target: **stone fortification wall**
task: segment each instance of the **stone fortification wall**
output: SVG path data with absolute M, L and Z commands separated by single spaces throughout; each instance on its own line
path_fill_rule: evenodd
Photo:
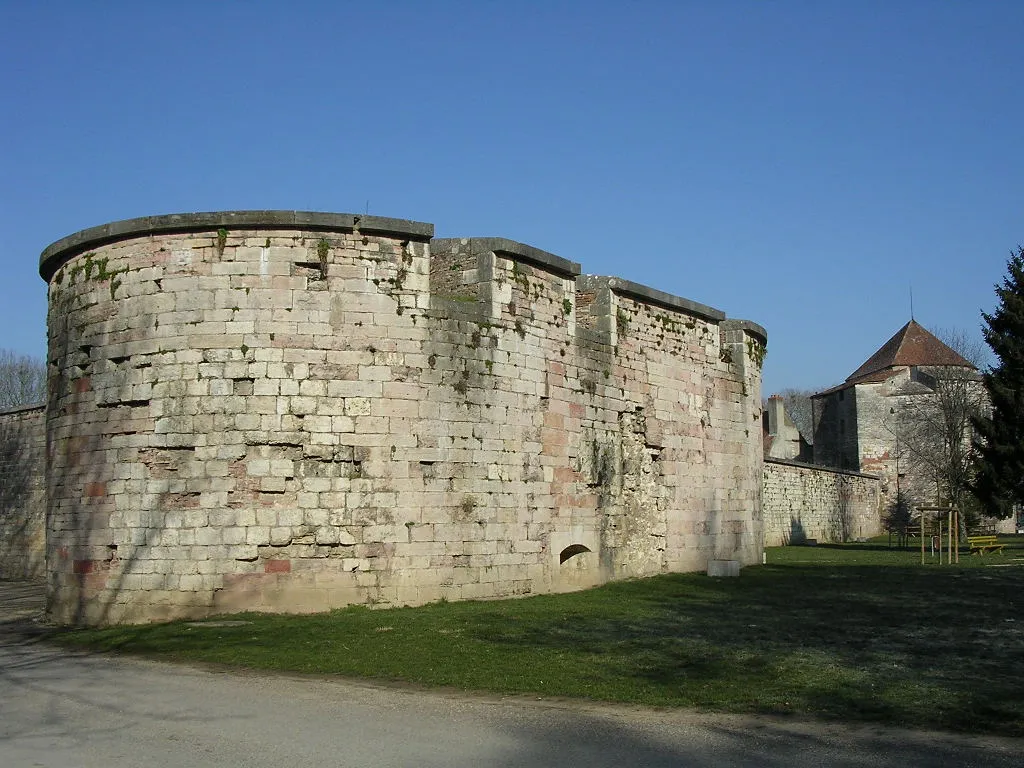
M 50 397 L 47 414 L 50 614 L 63 622 L 136 621 L 246 609 L 314 612 L 353 603 L 408 604 L 565 590 L 629 576 L 702 569 L 710 559 L 761 560 L 760 368 L 765 331 L 704 306 L 614 278 L 580 277 L 579 265 L 528 246 L 498 238 L 431 241 L 432 225 L 373 217 L 285 212 L 238 212 L 158 217 L 97 227 L 53 244 L 41 257 L 41 274 L 49 281 Z
M 43 404 L 0 411 L 0 579 L 43 580 L 45 567 L 45 410 Z
M 766 547 L 801 543 L 808 538 L 821 542 L 839 542 L 881 534 L 881 493 L 879 477 L 848 471 L 834 470 L 775 459 L 764 459 L 763 506 L 764 536 Z

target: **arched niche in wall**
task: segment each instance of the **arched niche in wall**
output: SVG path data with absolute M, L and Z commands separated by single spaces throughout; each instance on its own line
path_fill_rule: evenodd
M 569 560 L 583 553 L 592 551 L 587 547 L 581 544 L 573 544 L 562 550 L 560 554 L 560 564 L 564 564 Z

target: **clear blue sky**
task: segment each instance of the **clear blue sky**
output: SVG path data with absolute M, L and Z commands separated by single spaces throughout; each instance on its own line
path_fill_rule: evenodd
M 909 285 L 919 323 L 979 333 L 979 311 L 991 307 L 1011 249 L 1024 241 L 1024 3 L 1018 1 L 598 2 L 300 2 L 32 3 L 0 1 L 0 224 L 3 267 L 0 346 L 42 357 L 45 350 L 45 286 L 36 271 L 39 252 L 50 242 L 82 228 L 141 215 L 224 209 L 270 208 L 360 212 L 433 222 L 438 236 L 505 236 L 582 263 L 585 272 L 619 275 L 764 324 L 770 336 L 764 394 L 787 387 L 822 388 L 846 377 L 909 318 Z

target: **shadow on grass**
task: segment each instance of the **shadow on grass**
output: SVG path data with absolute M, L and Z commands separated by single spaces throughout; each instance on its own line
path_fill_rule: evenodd
M 504 645 L 518 652 L 525 648 L 586 655 L 590 659 L 581 672 L 598 680 L 632 676 L 655 701 L 772 712 L 812 711 L 824 716 L 884 721 L 901 724 L 973 730 L 984 717 L 983 731 L 1024 734 L 1024 709 L 1019 692 L 1024 684 L 1019 659 L 1024 657 L 1024 642 L 1015 622 L 1023 582 L 1020 571 L 944 571 L 907 568 L 852 567 L 826 570 L 814 567 L 782 566 L 748 571 L 742 579 L 717 581 L 684 576 L 660 578 L 657 590 L 648 581 L 610 585 L 604 589 L 619 594 L 623 607 L 619 613 L 607 604 L 599 615 L 580 612 L 566 615 L 561 623 L 506 622 L 497 616 L 476 626 L 474 636 L 487 643 Z
M 312 616 L 241 615 L 242 626 L 178 624 L 100 629 L 67 636 L 92 648 L 125 650 L 155 656 L 315 674 L 352 675 L 502 692 L 578 697 L 664 706 L 688 706 L 717 711 L 791 713 L 901 725 L 1017 735 L 1024 735 L 1024 633 L 1017 623 L 1024 601 L 1024 568 L 966 568 L 793 563 L 745 569 L 739 578 L 715 580 L 693 573 L 614 583 L 591 591 L 504 601 L 437 604 L 417 608 L 378 610 L 355 608 Z

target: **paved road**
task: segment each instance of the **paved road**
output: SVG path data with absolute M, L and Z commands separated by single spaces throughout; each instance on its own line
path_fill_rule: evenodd
M 946 766 L 1019 767 L 1024 764 L 1024 740 L 980 739 L 747 718 L 441 693 L 289 676 L 230 673 L 115 657 L 68 652 L 42 642 L 31 618 L 41 602 L 38 588 L 0 582 L 0 764 L 3 768 L 240 767 L 332 768 L 349 766 L 478 768 L 551 767 L 776 766 L 790 768 L 817 766 L 881 767 Z

